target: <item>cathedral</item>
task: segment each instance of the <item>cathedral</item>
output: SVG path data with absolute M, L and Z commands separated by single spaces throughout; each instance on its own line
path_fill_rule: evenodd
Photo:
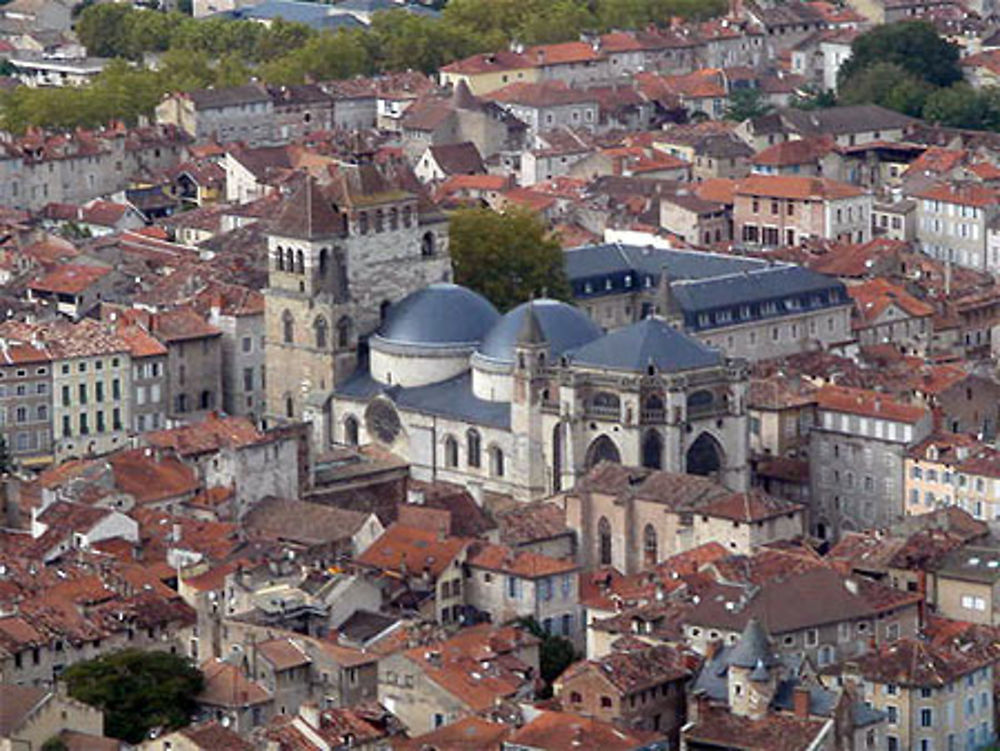
M 459 483 L 475 494 L 494 493 L 528 501 L 569 489 L 584 472 L 603 460 L 710 476 L 736 491 L 747 489 L 747 371 L 743 362 L 726 360 L 721 354 L 658 318 L 649 318 L 606 334 L 580 309 L 549 298 L 527 302 L 502 315 L 482 296 L 452 283 L 434 283 L 412 293 L 387 310 L 384 320 L 359 356 L 355 373 L 335 386 L 330 408 L 311 415 L 316 436 L 330 435 L 335 442 L 352 445 L 375 443 L 409 461 L 414 478 Z
M 408 175 L 369 164 L 340 164 L 322 185 L 311 175 L 300 182 L 283 203 L 268 232 L 268 286 L 265 292 L 266 398 L 268 423 L 301 420 L 328 401 L 334 385 L 354 372 L 358 344 L 379 325 L 392 303 L 431 283 L 450 279 L 451 267 L 448 251 L 447 217 L 423 202 L 417 186 L 408 184 Z

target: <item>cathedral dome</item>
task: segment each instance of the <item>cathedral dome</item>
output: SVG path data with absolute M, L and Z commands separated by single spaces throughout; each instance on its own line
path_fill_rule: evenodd
M 477 352 L 477 356 L 498 363 L 513 363 L 515 344 L 522 329 L 530 306 L 549 348 L 549 353 L 554 359 L 566 351 L 595 340 L 603 335 L 602 329 L 581 310 L 568 304 L 553 299 L 542 299 L 522 304 L 505 314 L 489 331 Z
M 442 347 L 458 347 L 478 344 L 501 317 L 492 304 L 479 294 L 458 285 L 446 283 L 436 283 L 412 293 L 389 308 L 385 321 L 377 332 L 377 338 L 389 343 L 399 345 Z

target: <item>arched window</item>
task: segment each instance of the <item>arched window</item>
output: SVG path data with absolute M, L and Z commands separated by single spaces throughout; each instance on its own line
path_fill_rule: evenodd
M 295 267 L 294 266 L 294 250 L 291 248 L 287 248 L 285 252 L 285 270 L 289 272 L 294 272 Z
M 467 462 L 468 466 L 477 468 L 481 466 L 481 438 L 479 432 L 473 428 L 467 431 Z
M 449 435 L 445 440 L 444 447 L 444 456 L 445 466 L 451 468 L 457 467 L 458 463 L 458 442 L 454 437 Z
M 663 441 L 659 433 L 655 430 L 649 430 L 643 439 L 642 446 L 642 466 L 652 469 L 662 469 L 663 445 Z
M 321 280 L 325 281 L 326 277 L 329 272 L 329 254 L 330 252 L 328 248 L 322 248 L 319 254 L 319 275 Z
M 403 208 L 402 220 L 403 218 L 403 226 L 406 228 L 410 228 L 412 223 L 412 207 L 408 205 Z
M 398 208 L 392 207 L 389 211 L 389 229 L 392 231 L 398 230 L 399 224 L 399 215 Z
M 212 392 L 209 390 L 204 390 L 200 392 L 199 405 L 199 409 L 204 410 L 212 408 L 214 400 Z
M 498 447 L 493 447 L 490 451 L 490 465 L 491 475 L 497 477 L 503 477 L 505 472 L 504 461 L 504 452 Z
M 283 271 L 285 268 L 284 253 L 284 249 L 280 246 L 276 246 L 275 258 L 276 266 L 277 270 Z
M 591 403 L 595 412 L 600 414 L 617 417 L 620 411 L 620 400 L 618 396 L 609 392 L 597 392 L 593 397 Z
M 328 335 L 328 325 L 325 318 L 321 316 L 318 316 L 314 323 L 315 343 L 316 348 L 320 349 L 324 349 L 327 347 Z
M 337 322 L 337 346 L 342 349 L 349 347 L 351 335 L 351 319 L 345 315 Z
M 654 566 L 658 560 L 658 545 L 656 529 L 651 524 L 647 524 L 644 529 L 643 536 L 643 558 L 646 566 Z
M 384 231 L 384 213 L 382 209 L 377 209 L 375 213 L 375 226 L 374 228 L 376 233 L 380 233 Z
M 359 421 L 353 416 L 348 416 L 345 421 L 344 426 L 345 441 L 348 445 L 355 446 L 359 444 Z
M 367 234 L 369 230 L 369 221 L 367 212 L 361 212 L 358 217 L 359 233 L 363 235 Z
M 598 525 L 598 536 L 599 564 L 603 566 L 610 566 L 612 562 L 612 535 L 611 526 L 606 517 L 601 516 Z
M 296 252 L 296 272 L 300 274 L 304 273 L 304 253 L 301 249 Z
M 423 257 L 430 257 L 435 255 L 436 249 L 436 242 L 434 234 L 429 231 L 423 235 L 421 245 L 421 252 Z
M 286 417 L 290 419 L 294 418 L 295 413 L 294 408 L 294 403 L 291 395 L 286 395 L 285 400 L 285 407 Z
M 283 343 L 294 343 L 294 319 L 291 313 L 287 309 L 282 315 L 282 321 Z
M 664 402 L 660 395 L 654 393 L 649 395 L 646 399 L 644 409 L 648 412 L 662 412 L 665 408 Z

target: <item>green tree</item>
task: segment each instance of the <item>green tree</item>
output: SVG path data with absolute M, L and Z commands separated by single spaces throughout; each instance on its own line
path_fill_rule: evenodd
M 457 283 L 468 287 L 482 294 L 501 310 L 507 310 L 535 296 L 545 295 L 559 299 L 569 298 L 570 292 L 564 269 L 563 253 L 558 240 L 548 233 L 545 223 L 538 214 L 524 208 L 513 208 L 502 214 L 480 208 L 459 210 L 452 217 L 450 228 L 450 251 Z
M 571 641 L 563 637 L 547 633 L 532 616 L 518 621 L 519 625 L 541 640 L 539 652 L 539 673 L 545 684 L 544 688 L 539 692 L 539 698 L 550 698 L 552 694 L 552 683 L 575 661 L 581 656 L 575 649 Z
M 860 71 L 845 82 L 839 91 L 839 98 L 842 104 L 854 104 L 873 103 L 899 111 L 912 116 L 919 116 L 923 108 L 924 102 L 934 89 L 932 85 L 909 73 L 899 65 L 894 63 L 876 63 Z
M 748 119 L 762 116 L 772 111 L 773 107 L 759 88 L 741 88 L 733 91 L 729 97 L 729 103 L 725 115 L 726 119 L 741 122 Z
M 129 649 L 117 652 L 70 666 L 63 675 L 70 695 L 74 698 L 102 710 L 105 714 L 105 733 L 135 745 L 143 740 L 151 729 L 160 727 L 170 731 L 188 724 L 196 707 L 195 697 L 203 687 L 203 675 L 188 659 L 164 652 Z
M 555 0 L 538 12 L 524 17 L 518 29 L 518 38 L 526 44 L 546 44 L 579 37 L 582 32 L 597 28 L 597 19 L 586 5 L 574 0 Z
M 12 458 L 6 440 L 0 435 L 0 474 L 9 474 L 12 469 Z
M 41 751 L 68 751 L 68 748 L 65 742 L 58 736 L 53 736 L 44 742 L 41 747 Z
M 939 89 L 927 97 L 923 111 L 923 118 L 931 122 L 950 127 L 996 130 L 1000 128 L 1000 93 L 996 88 L 990 87 L 977 91 L 965 82 L 946 88 Z
M 907 21 L 891 24 L 881 25 L 857 37 L 852 44 L 852 55 L 841 67 L 838 73 L 838 80 L 841 86 L 865 69 L 880 63 L 889 63 L 897 65 L 909 74 L 935 86 L 948 86 L 963 79 L 963 75 L 959 63 L 959 51 L 956 45 L 942 38 L 931 24 L 925 21 Z
M 86 7 L 80 14 L 75 25 L 76 34 L 90 55 L 102 57 L 124 57 L 129 53 L 126 35 L 125 18 L 134 12 L 129 4 L 103 3 Z

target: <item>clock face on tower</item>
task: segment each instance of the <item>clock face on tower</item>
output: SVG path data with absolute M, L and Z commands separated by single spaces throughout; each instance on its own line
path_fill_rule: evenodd
M 391 444 L 396 440 L 401 430 L 401 423 L 398 415 L 392 404 L 382 398 L 370 403 L 365 412 L 365 422 L 368 433 L 375 436 L 379 441 L 385 444 Z

